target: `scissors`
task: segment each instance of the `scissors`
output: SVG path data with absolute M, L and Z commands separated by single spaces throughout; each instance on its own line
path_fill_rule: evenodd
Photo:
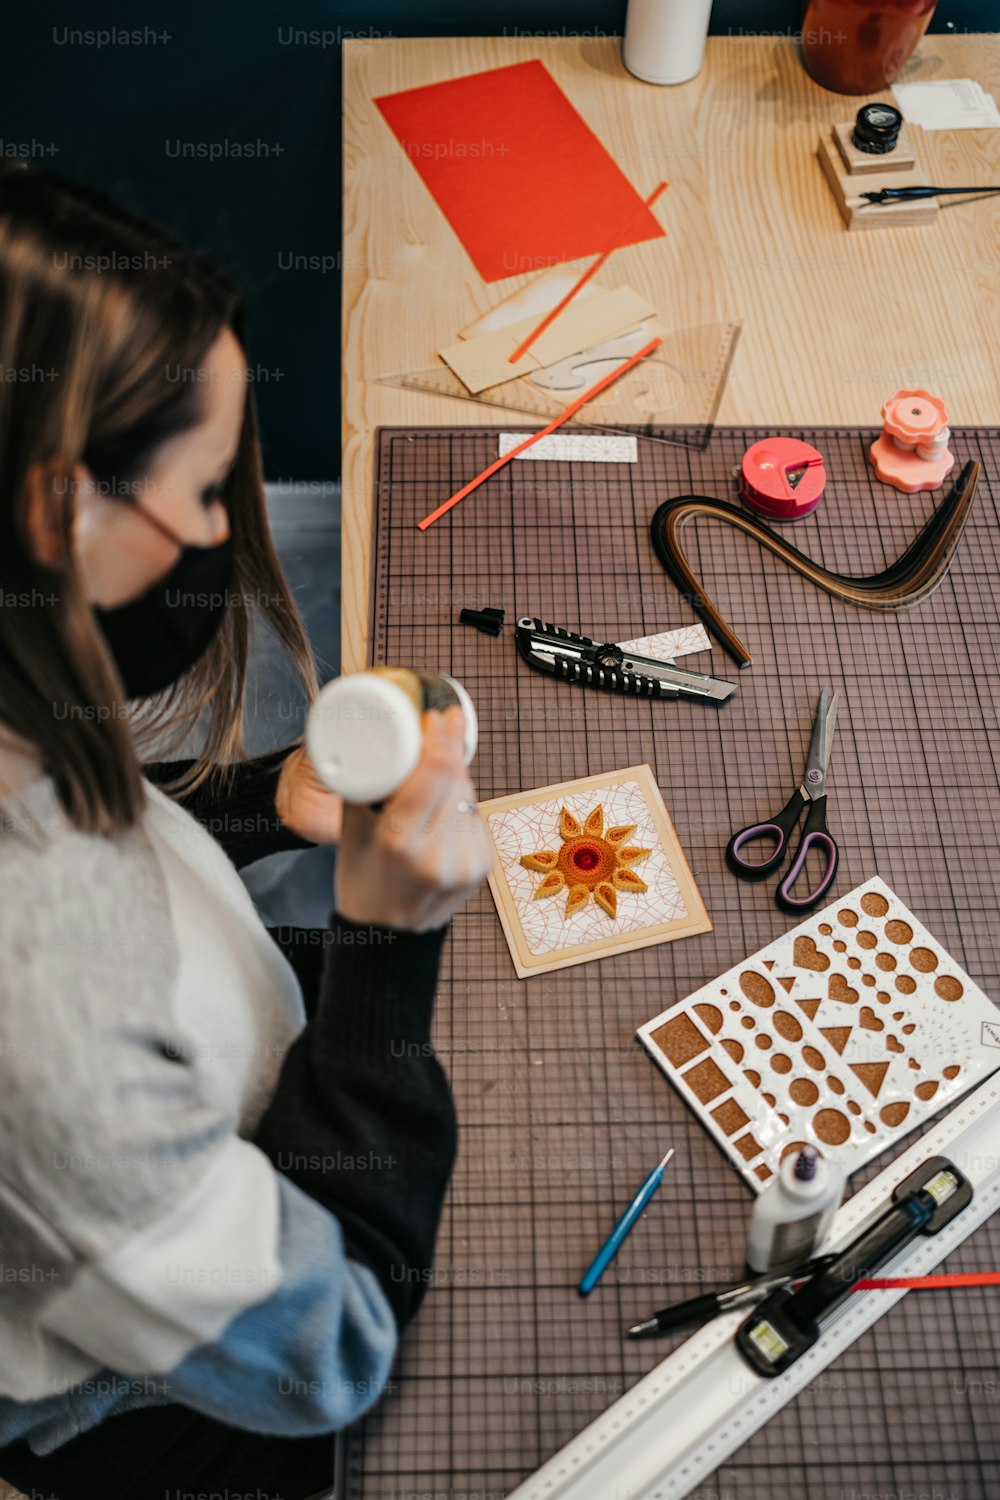
M 730 869 L 740 878 L 753 881 L 764 878 L 779 866 L 786 854 L 791 837 L 803 809 L 808 809 L 797 851 L 787 875 L 778 885 L 775 898 L 779 907 L 793 913 L 811 911 L 827 893 L 835 878 L 839 860 L 838 847 L 826 824 L 826 774 L 835 727 L 840 694 L 824 687 L 820 694 L 806 769 L 801 783 L 781 811 L 768 821 L 748 826 L 735 834 L 727 845 L 726 858 Z M 812 848 L 825 854 L 826 866 L 818 885 L 804 895 L 794 895 L 792 889 L 802 872 Z M 774 839 L 775 846 L 769 857 L 760 862 L 750 862 L 742 853 L 747 845 L 760 838 Z

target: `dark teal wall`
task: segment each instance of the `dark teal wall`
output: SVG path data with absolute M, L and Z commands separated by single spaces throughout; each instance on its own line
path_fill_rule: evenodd
M 244 0 L 182 0 L 144 12 L 122 0 L 97 0 L 83 8 L 32 0 L 5 14 L 0 50 L 3 151 L 29 155 L 41 164 L 114 192 L 138 209 L 169 223 L 225 260 L 247 289 L 252 350 L 269 478 L 330 478 L 339 473 L 339 421 L 340 53 L 336 34 L 387 35 L 619 32 L 625 0 L 519 0 L 488 6 L 463 0 L 436 5 L 432 15 L 411 0 L 384 0 L 336 5 L 318 0 Z M 795 31 L 802 13 L 797 0 L 715 0 L 713 32 Z M 944 0 L 934 18 L 936 30 L 1000 30 L 1000 0 Z M 180 156 L 178 142 L 201 146 L 260 144 L 257 157 L 210 160 Z M 68 32 L 114 30 L 144 33 L 140 42 L 75 40 Z M 328 34 L 325 41 L 294 45 L 288 39 L 295 30 Z M 319 257 L 320 269 L 282 269 L 294 257 Z

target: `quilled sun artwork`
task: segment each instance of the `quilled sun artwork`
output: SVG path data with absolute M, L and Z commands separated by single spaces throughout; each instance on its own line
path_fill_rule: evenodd
M 566 893 L 564 916 L 568 919 L 586 907 L 593 900 L 612 920 L 617 916 L 619 892 L 640 895 L 648 891 L 648 885 L 632 867 L 648 858 L 653 850 L 627 842 L 636 831 L 637 824 L 616 824 L 606 828 L 604 807 L 598 804 L 581 823 L 564 805 L 559 816 L 559 836 L 562 841 L 559 849 L 544 849 L 520 857 L 523 868 L 542 874 L 543 879 L 533 893 L 536 901 Z
M 711 930 L 711 925 L 650 768 L 643 765 L 510 795 L 479 804 L 495 851 L 490 887 L 518 977 L 524 978 L 556 968 Z

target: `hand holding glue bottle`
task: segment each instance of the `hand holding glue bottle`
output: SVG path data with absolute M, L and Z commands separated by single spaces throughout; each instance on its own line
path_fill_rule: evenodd
M 420 932 L 442 926 L 480 884 L 491 866 L 491 847 L 466 768 L 477 746 L 477 719 L 472 701 L 461 685 L 445 675 L 391 667 L 341 677 L 323 687 L 309 713 L 305 749 L 314 774 L 324 786 L 344 800 L 335 883 L 335 904 L 339 913 L 352 922 Z

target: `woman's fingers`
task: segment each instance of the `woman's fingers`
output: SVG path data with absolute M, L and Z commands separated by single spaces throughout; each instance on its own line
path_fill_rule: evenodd
M 443 715 L 432 710 L 424 716 L 424 742 L 420 761 L 411 775 L 386 802 L 381 817 L 381 833 L 388 847 L 409 847 L 423 839 L 429 826 L 454 796 L 454 785 L 459 773 L 464 774 L 464 720 L 460 708 L 453 708 Z
M 336 882 L 338 909 L 349 918 L 420 931 L 442 925 L 482 881 L 491 865 L 491 847 L 485 825 L 475 810 L 475 792 L 464 765 L 464 720 L 459 708 L 445 714 L 431 713 L 425 717 L 424 743 L 419 764 L 401 788 L 378 810 L 346 806 Z
M 450 800 L 441 807 L 427 834 L 428 853 L 448 861 L 447 867 L 455 885 L 478 884 L 488 872 L 492 863 L 491 848 L 485 824 L 475 808 L 476 797 L 474 789 L 464 769 L 454 781 Z

